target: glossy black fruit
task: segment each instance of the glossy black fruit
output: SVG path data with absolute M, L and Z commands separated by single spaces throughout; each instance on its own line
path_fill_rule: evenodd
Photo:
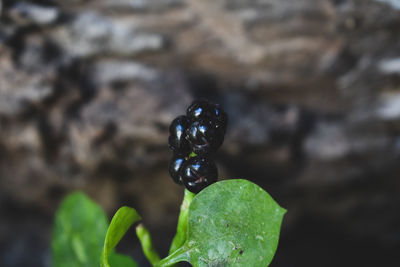
M 170 162 L 169 169 L 169 173 L 174 182 L 178 184 L 182 184 L 182 167 L 186 161 L 185 156 L 180 154 L 174 154 L 174 155 Z
M 190 153 L 190 146 L 188 141 L 186 138 L 186 131 L 189 125 L 189 121 L 187 117 L 185 116 L 178 116 L 177 118 L 173 120 L 171 124 L 169 129 L 170 135 L 168 140 L 170 149 L 180 154 L 186 154 Z
M 212 159 L 204 157 L 197 156 L 189 159 L 184 163 L 181 171 L 181 175 L 182 181 L 186 188 L 193 193 L 197 193 L 209 185 L 217 181 L 218 177 L 218 171 L 216 166 Z
M 228 120 L 227 115 L 218 104 L 215 104 L 203 99 L 201 100 L 197 100 L 192 103 L 187 110 L 187 116 L 192 122 L 196 121 L 200 119 L 208 119 L 213 123 L 219 134 L 225 134 L 226 129 Z
M 203 155 L 211 153 L 216 151 L 219 147 L 221 143 L 221 137 L 224 138 L 218 132 L 213 121 L 206 119 L 201 118 L 191 124 L 188 128 L 186 133 L 186 137 L 190 144 L 193 152 L 199 155 Z
M 223 142 L 228 120 L 227 116 L 220 106 L 212 103 L 204 99 L 194 101 L 187 110 L 187 116 L 179 116 L 171 123 L 169 141 L 170 148 L 175 152 L 169 166 L 169 171 L 170 175 L 175 182 L 179 184 L 184 184 L 188 190 L 197 193 L 210 184 L 216 182 L 218 177 L 218 173 L 216 165 L 210 157 L 222 144 Z M 191 152 L 197 155 L 190 158 Z
M 206 118 L 204 117 L 212 118 L 214 114 L 214 109 L 213 111 L 214 106 L 209 101 L 202 99 L 200 100 L 196 100 L 188 107 L 187 112 L 187 116 L 190 120 L 195 121 L 201 118 Z

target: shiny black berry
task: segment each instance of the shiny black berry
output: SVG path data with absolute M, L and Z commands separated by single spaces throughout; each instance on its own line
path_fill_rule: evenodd
M 168 140 L 170 149 L 180 154 L 189 154 L 191 149 L 188 140 L 184 137 L 186 137 L 186 131 L 189 125 L 189 121 L 187 117 L 185 116 L 178 116 L 177 118 L 173 120 L 171 124 L 169 129 L 170 135 Z
M 201 118 L 209 117 L 209 118 L 213 117 L 214 113 L 215 113 L 213 109 L 215 107 L 209 101 L 202 99 L 200 100 L 196 100 L 188 107 L 187 112 L 187 116 L 190 120 L 195 121 Z
M 218 177 L 218 171 L 216 166 L 212 159 L 205 157 L 201 157 L 197 156 L 191 158 L 184 163 L 182 169 L 181 177 L 183 183 L 188 190 L 196 194 L 209 185 L 217 181 Z
M 180 154 L 174 154 L 174 155 L 170 162 L 169 169 L 169 173 L 174 182 L 178 184 L 182 184 L 182 176 L 181 178 L 182 171 L 182 167 L 183 165 L 186 161 L 185 156 Z
M 207 118 L 205 119 L 201 118 L 192 123 L 188 128 L 186 133 L 186 137 L 190 144 L 193 152 L 199 155 L 205 155 L 216 151 L 220 145 L 221 135 L 217 131 L 214 122 Z
M 187 110 L 187 116 L 192 122 L 201 119 L 207 119 L 213 122 L 213 124 L 218 131 L 218 133 L 224 135 L 226 130 L 228 120 L 227 115 L 219 105 L 212 103 L 207 100 L 201 99 L 203 100 L 197 100 L 193 102 Z

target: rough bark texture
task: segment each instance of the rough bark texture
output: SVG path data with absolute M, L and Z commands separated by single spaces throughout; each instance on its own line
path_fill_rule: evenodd
M 182 190 L 168 177 L 167 168 L 170 155 L 167 145 L 168 125 L 173 118 L 182 113 L 194 98 L 207 97 L 223 105 L 230 119 L 226 140 L 218 156 L 218 164 L 223 178 L 247 178 L 265 187 L 288 211 L 277 256 L 271 266 L 395 266 L 400 239 L 400 4 L 394 0 L 166 0 L 60 0 L 22 1 L 2 0 L 0 33 L 0 266 L 49 266 L 49 241 L 53 214 L 62 196 L 73 190 L 84 190 L 110 213 L 122 204 L 136 206 L 154 234 L 157 247 L 165 253 L 173 234 Z M 133 255 L 146 264 L 137 246 Z M 134 239 L 126 241 L 129 253 Z

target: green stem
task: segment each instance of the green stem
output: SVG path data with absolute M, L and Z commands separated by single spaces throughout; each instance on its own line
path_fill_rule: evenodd
M 136 233 L 142 246 L 142 249 L 146 257 L 153 266 L 155 266 L 160 260 L 160 258 L 158 254 L 154 248 L 152 243 L 151 238 L 149 231 L 145 228 L 143 224 L 139 224 L 136 228 Z
M 171 254 L 167 257 L 158 262 L 154 267 L 163 267 L 172 266 L 179 262 L 185 261 L 189 261 L 188 256 L 188 251 L 186 251 L 186 248 L 182 246 L 176 250 Z
M 190 204 L 195 195 L 195 194 L 185 189 L 184 193 L 184 197 L 181 205 L 179 217 L 177 227 L 177 231 L 175 237 L 174 237 L 169 251 L 169 255 L 176 251 L 178 248 L 182 247 L 182 246 L 186 240 L 187 231 L 188 225 L 188 213 Z
M 177 231 L 172 241 L 169 252 L 169 255 L 154 266 L 175 266 L 175 263 L 186 260 L 187 256 L 183 249 L 183 244 L 186 242 L 188 223 L 188 217 L 189 207 L 191 202 L 195 195 L 195 194 L 186 189 L 184 191 L 184 197 L 181 205 L 180 210 L 177 227 Z M 193 151 L 188 158 L 197 156 Z

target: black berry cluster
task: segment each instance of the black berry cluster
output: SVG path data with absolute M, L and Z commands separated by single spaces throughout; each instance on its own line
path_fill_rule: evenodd
M 213 155 L 222 144 L 226 130 L 227 124 L 227 116 L 220 106 L 212 103 L 206 100 L 196 100 L 188 107 L 186 115 L 179 116 L 173 120 L 170 126 L 169 146 L 174 154 L 169 167 L 169 173 L 173 180 L 178 184 L 183 184 L 186 188 L 192 192 L 197 193 L 207 186 L 217 181 L 218 177 L 218 173 L 217 168 L 212 158 Z

